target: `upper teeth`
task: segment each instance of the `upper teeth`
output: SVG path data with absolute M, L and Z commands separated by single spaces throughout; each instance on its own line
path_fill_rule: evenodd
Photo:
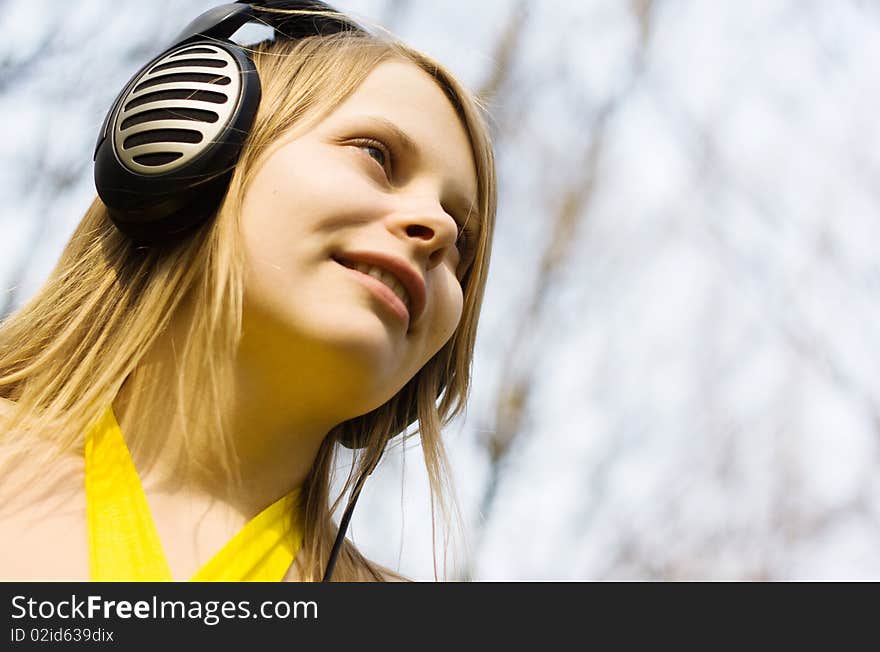
M 370 265 L 362 263 L 354 263 L 342 260 L 341 263 L 348 267 L 375 278 L 391 289 L 394 293 L 405 305 L 409 310 L 410 306 L 410 300 L 407 291 L 397 278 L 389 272 L 380 268 Z

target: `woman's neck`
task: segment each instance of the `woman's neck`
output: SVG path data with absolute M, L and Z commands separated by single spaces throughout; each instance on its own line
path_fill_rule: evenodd
M 212 432 L 209 424 L 195 422 L 190 397 L 174 397 L 181 365 L 176 352 L 182 349 L 181 327 L 172 327 L 155 342 L 139 365 L 138 370 L 126 381 L 112 405 L 146 491 L 150 487 L 166 495 L 184 495 L 225 503 L 248 519 L 282 496 L 303 484 L 328 431 L 341 420 L 328 409 L 325 388 L 313 378 L 274 368 L 271 349 L 256 338 L 243 341 L 234 364 L 232 399 L 224 404 L 211 406 L 212 415 L 225 425 L 227 441 L 235 454 L 224 457 L 224 446 Z M 151 406 L 145 403 L 150 400 L 157 401 Z

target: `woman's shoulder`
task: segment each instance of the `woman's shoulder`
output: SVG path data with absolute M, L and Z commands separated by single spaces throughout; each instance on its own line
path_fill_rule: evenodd
M 80 453 L 60 450 L 57 444 L 38 437 L 32 437 L 26 440 L 8 436 L 5 427 L 15 408 L 15 403 L 0 396 L 0 466 L 4 469 L 0 481 L 0 506 L 8 505 L 10 500 L 15 503 L 25 500 L 34 500 L 38 494 L 47 494 L 67 490 L 80 490 L 84 485 L 84 461 Z
M 83 466 L 82 459 L 73 454 L 63 455 L 48 469 L 42 462 L 51 451 L 49 443 L 38 441 L 28 442 L 28 448 L 23 451 L 12 445 L 6 437 L 0 437 L 0 466 L 4 470 L 0 482 L 0 530 L 5 534 L 0 539 L 0 580 L 7 581 L 88 579 L 81 576 L 87 571 L 87 545 Z M 0 423 L 5 423 L 15 406 L 10 400 L 0 398 Z

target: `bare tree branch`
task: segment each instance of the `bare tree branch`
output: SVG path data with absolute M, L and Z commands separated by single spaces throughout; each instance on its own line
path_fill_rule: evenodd
M 543 323 L 546 303 L 558 283 L 559 276 L 571 260 L 577 232 L 587 218 L 595 191 L 597 167 L 603 151 L 609 120 L 630 95 L 644 69 L 644 50 L 649 38 L 652 1 L 635 2 L 636 16 L 642 35 L 634 55 L 627 83 L 594 112 L 592 119 L 584 128 L 589 141 L 584 143 L 582 160 L 576 168 L 581 171 L 563 191 L 562 199 L 554 209 L 550 236 L 542 256 L 538 274 L 524 315 L 516 321 L 517 327 L 501 373 L 502 382 L 495 402 L 495 427 L 484 430 L 484 442 L 489 458 L 489 476 L 480 503 L 480 513 L 485 520 L 490 519 L 498 492 L 505 461 L 514 445 L 525 433 L 530 399 L 536 383 L 537 355 L 527 343 L 533 339 Z M 475 560 L 479 553 L 486 526 L 479 533 L 462 579 L 473 579 Z M 494 93 L 502 84 L 493 82 L 487 85 L 486 93 Z M 515 42 L 515 38 L 506 35 L 502 43 Z

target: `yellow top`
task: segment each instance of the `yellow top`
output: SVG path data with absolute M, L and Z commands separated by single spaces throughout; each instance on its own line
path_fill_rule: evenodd
M 173 581 L 172 576 L 155 527 L 138 474 L 112 409 L 108 408 L 101 420 L 86 436 L 85 453 L 85 475 L 91 581 Z M 301 545 L 302 533 L 297 519 L 292 530 L 288 530 L 289 515 L 298 508 L 298 488 L 270 505 L 250 521 L 192 577 L 190 581 L 279 581 L 283 579 Z

